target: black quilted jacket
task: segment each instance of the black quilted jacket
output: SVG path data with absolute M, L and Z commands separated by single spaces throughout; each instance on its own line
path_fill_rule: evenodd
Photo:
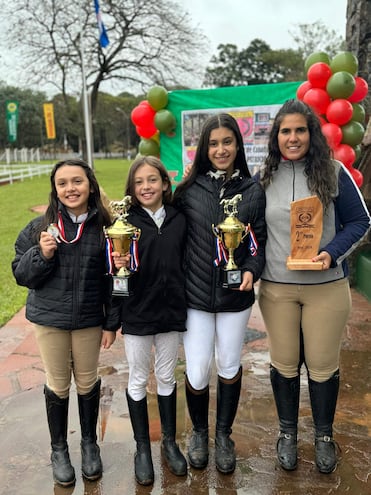
M 15 247 L 16 254 L 12 264 L 13 273 L 18 284 L 29 288 L 26 308 L 26 318 L 34 323 L 69 330 L 104 325 L 106 304 L 109 300 L 109 285 L 106 275 L 104 238 L 98 228 L 96 221 L 96 211 L 90 211 L 81 238 L 75 243 L 71 244 L 59 243 L 55 256 L 49 261 L 42 256 L 35 233 L 43 217 L 32 220 L 21 232 L 16 240 Z M 66 238 L 71 241 L 76 235 L 77 225 L 73 223 L 67 213 L 62 209 Z
M 133 294 L 128 297 L 114 296 L 110 318 L 106 322 L 108 330 L 113 330 L 122 323 L 122 333 L 137 335 L 151 335 L 173 331 L 185 332 L 186 310 L 183 263 L 186 228 L 186 222 L 184 216 L 171 206 L 165 205 L 166 217 L 160 229 L 141 206 L 132 206 L 129 211 L 128 222 L 141 229 L 141 233 L 138 243 L 139 270 L 131 276 L 131 282 Z
M 265 194 L 261 186 L 252 179 L 240 176 L 230 179 L 224 183 L 208 176 L 198 176 L 193 184 L 180 195 L 176 205 L 186 216 L 188 229 L 185 260 L 186 266 L 186 290 L 188 307 L 213 313 L 230 311 L 234 312 L 243 310 L 251 306 L 255 301 L 254 291 L 246 292 L 241 292 L 237 290 L 227 289 L 220 287 L 218 269 L 212 264 L 216 256 L 215 243 L 215 237 L 212 230 L 212 224 L 217 225 L 225 219 L 224 208 L 220 203 L 223 198 L 230 199 L 237 194 L 242 194 L 242 200 L 237 204 L 239 220 L 246 224 L 250 223 L 258 242 L 258 251 L 256 256 L 251 255 L 247 236 L 234 253 L 235 262 L 242 271 L 252 271 L 255 282 L 260 278 L 265 262 L 266 227 L 265 220 Z

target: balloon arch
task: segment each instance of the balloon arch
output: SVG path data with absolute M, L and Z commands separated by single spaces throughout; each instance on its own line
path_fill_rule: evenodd
M 332 59 L 324 52 L 315 52 L 308 56 L 304 65 L 307 79 L 297 88 L 296 97 L 311 106 L 318 115 L 321 123 L 322 131 L 333 153 L 334 158 L 342 162 L 351 174 L 358 187 L 362 187 L 363 179 L 362 173 L 352 166 L 361 154 L 361 144 L 365 131 L 365 110 L 361 103 L 368 94 L 368 85 L 365 79 L 357 75 L 358 67 L 358 59 L 350 52 L 345 51 L 337 54 Z M 136 132 L 140 136 L 139 151 L 140 155 L 149 155 L 160 156 L 160 132 L 169 137 L 174 136 L 176 125 L 175 115 L 165 107 L 168 105 L 168 92 L 163 86 L 154 86 L 149 89 L 146 100 L 141 101 L 131 112 L 131 119 L 136 128 Z
M 131 119 L 136 128 L 136 132 L 140 136 L 139 151 L 141 155 L 149 155 L 160 156 L 160 151 L 159 136 L 161 132 L 169 136 L 174 135 L 176 124 L 176 120 L 172 112 L 166 109 L 168 102 L 168 92 L 163 86 L 154 86 L 147 92 L 147 99 L 140 102 L 131 112 Z
M 345 51 L 335 55 L 332 59 L 324 52 L 311 53 L 306 60 L 304 67 L 308 79 L 299 86 L 296 96 L 314 109 L 320 118 L 323 133 L 333 153 L 334 158 L 342 162 L 351 174 L 358 187 L 362 187 L 363 177 L 361 172 L 353 167 L 361 152 L 361 144 L 365 131 L 365 110 L 361 103 L 368 93 L 368 85 L 366 80 L 361 77 L 357 76 L 358 66 L 358 59 L 350 52 Z

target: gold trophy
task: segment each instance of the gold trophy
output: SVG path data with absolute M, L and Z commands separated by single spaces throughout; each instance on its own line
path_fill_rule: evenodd
M 131 204 L 131 196 L 126 196 L 120 201 L 112 201 L 109 203 L 109 207 L 115 219 L 113 225 L 105 230 L 106 234 L 111 240 L 113 244 L 113 249 L 123 255 L 127 254 L 130 250 L 133 241 L 138 241 L 141 232 L 140 229 L 127 222 L 128 210 Z M 130 285 L 130 278 L 132 274 L 127 267 L 121 267 L 113 278 L 113 295 L 124 296 L 128 296 L 132 293 Z M 134 256 L 132 252 L 130 256 Z
M 230 199 L 224 199 L 219 203 L 224 205 L 224 212 L 226 216 L 225 220 L 220 224 L 216 226 L 212 226 L 215 235 L 228 252 L 228 261 L 221 271 L 221 284 L 223 288 L 238 288 L 242 282 L 242 270 L 238 268 L 234 260 L 234 251 L 240 244 L 249 232 L 249 230 L 237 217 L 238 212 L 237 208 L 237 204 L 242 198 L 242 194 L 238 194 Z

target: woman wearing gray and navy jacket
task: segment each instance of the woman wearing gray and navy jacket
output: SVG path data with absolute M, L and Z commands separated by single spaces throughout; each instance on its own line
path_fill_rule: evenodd
M 339 358 L 342 335 L 351 307 L 347 265 L 345 259 L 357 246 L 368 230 L 370 223 L 370 217 L 361 195 L 350 174 L 341 163 L 330 158 L 330 150 L 322 133 L 319 120 L 309 106 L 297 100 L 289 100 L 280 109 L 273 124 L 269 140 L 269 151 L 262 179 L 266 194 L 266 216 L 268 235 L 266 250 L 266 264 L 260 282 L 259 304 L 269 336 L 271 364 L 271 381 L 278 414 L 280 431 L 277 443 L 277 454 L 279 463 L 286 471 L 297 468 L 297 430 L 300 388 L 300 370 L 303 360 L 307 368 L 310 396 L 315 432 L 315 459 L 318 470 L 323 473 L 331 473 L 338 463 L 332 429 L 339 387 Z M 287 270 L 286 261 L 290 253 L 290 202 L 315 195 L 319 198 L 323 206 L 323 229 L 318 255 L 311 260 L 322 263 L 323 270 Z
M 193 428 L 188 453 L 190 464 L 196 468 L 205 468 L 208 462 L 208 433 L 209 383 L 214 355 L 218 377 L 217 394 L 217 410 L 215 440 L 215 460 L 217 469 L 223 473 L 234 472 L 236 461 L 234 443 L 230 437 L 238 405 L 241 386 L 242 369 L 240 364 L 243 341 L 254 298 L 254 284 L 260 277 L 264 264 L 264 251 L 266 232 L 264 215 L 265 197 L 261 186 L 252 179 L 247 166 L 242 138 L 236 120 L 229 114 L 218 114 L 209 118 L 205 123 L 201 133 L 193 165 L 189 174 L 177 188 L 174 197 L 175 204 L 185 214 L 187 221 L 187 231 L 185 263 L 187 306 L 187 331 L 184 335 L 184 345 L 186 360 L 186 397 Z M 214 259 L 219 262 L 216 252 L 216 239 L 212 227 L 226 219 L 222 201 L 231 199 L 240 194 L 241 200 L 237 205 L 239 220 L 245 225 L 250 224 L 258 244 L 251 246 L 246 238 L 235 251 L 235 262 L 242 271 L 242 283 L 235 289 L 223 288 L 219 281 L 220 269 L 213 265 Z

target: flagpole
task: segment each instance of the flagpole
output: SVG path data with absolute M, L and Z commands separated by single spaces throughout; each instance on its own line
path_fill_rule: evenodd
M 80 42 L 80 48 L 82 79 L 82 90 L 83 110 L 84 124 L 85 128 L 86 150 L 87 163 L 89 164 L 90 168 L 94 169 L 93 154 L 93 141 L 91 129 L 91 114 L 86 82 L 86 78 L 84 58 L 83 41 L 83 31 L 81 31 Z

